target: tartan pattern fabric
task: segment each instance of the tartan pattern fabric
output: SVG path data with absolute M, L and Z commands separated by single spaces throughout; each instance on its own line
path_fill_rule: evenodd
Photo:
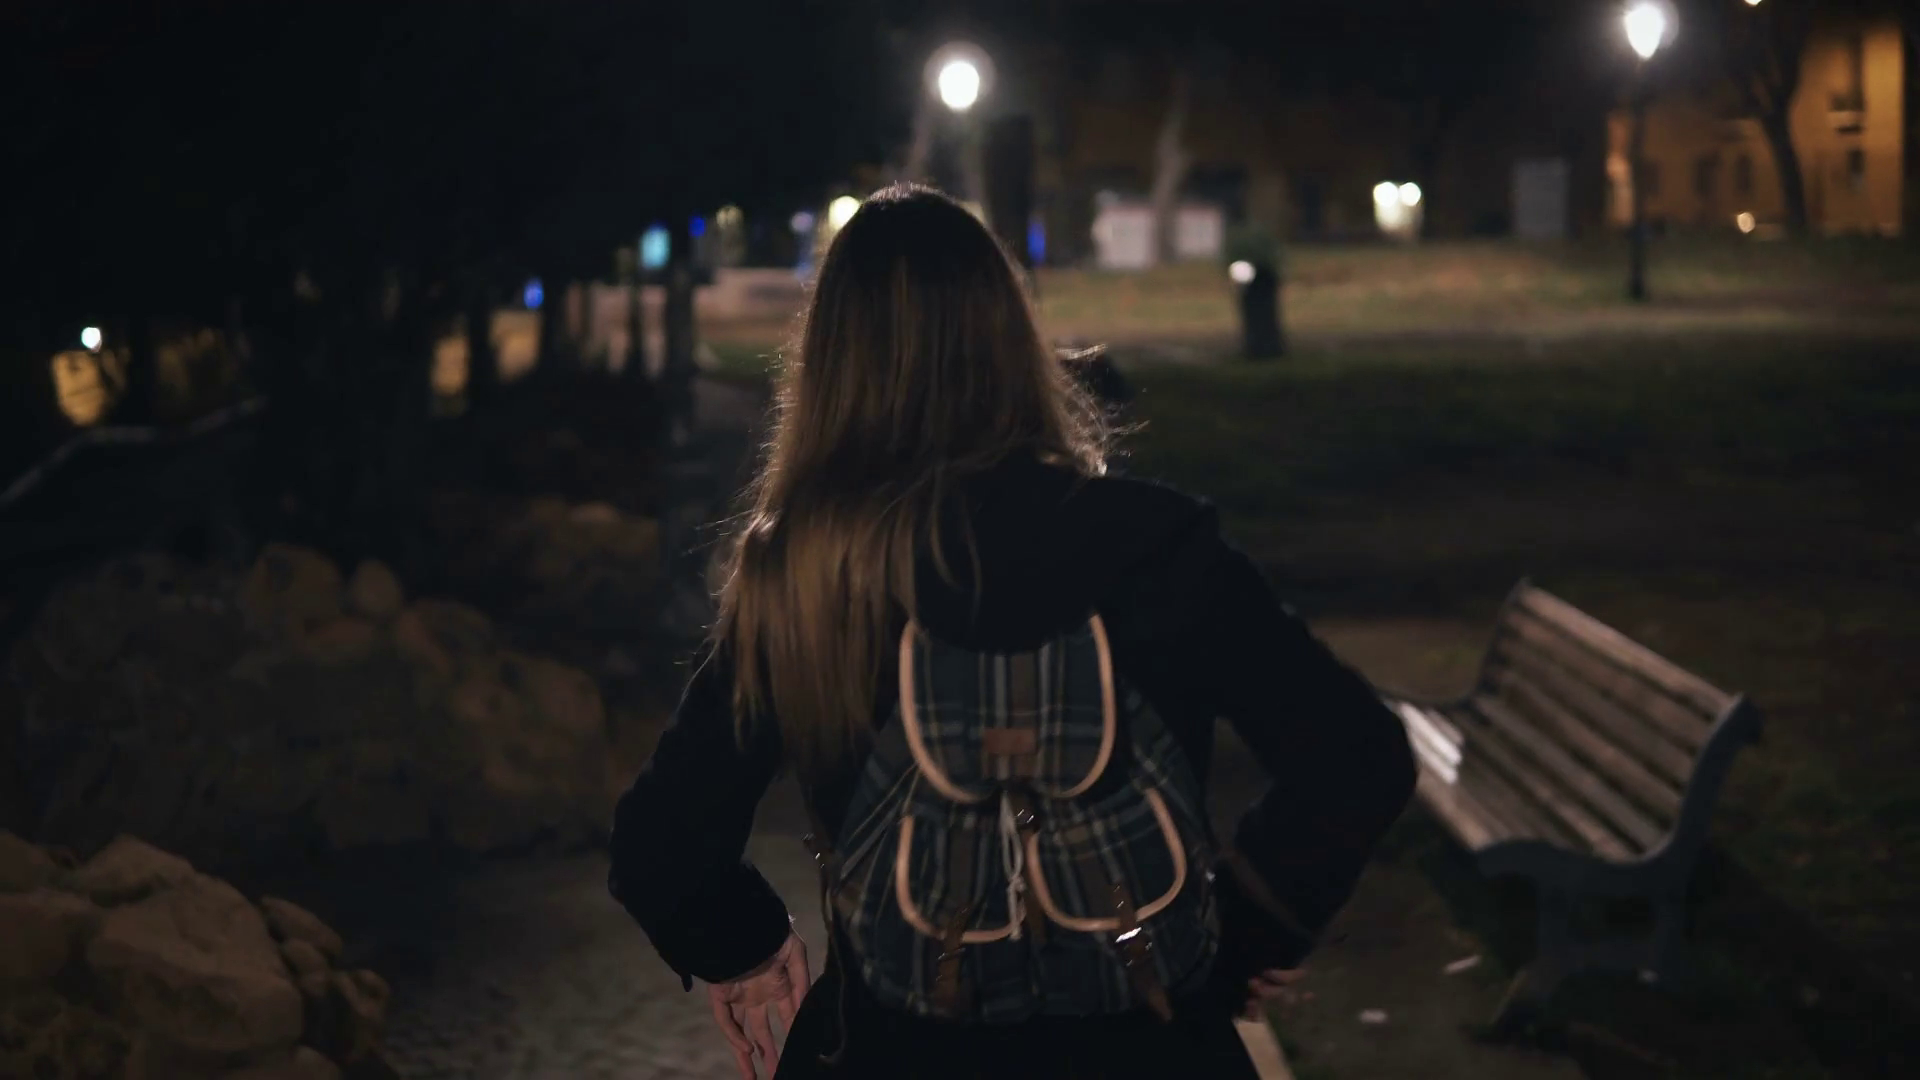
M 1086 777 L 1096 764 L 1103 728 L 1098 655 L 1090 625 L 1084 625 L 1073 634 L 1044 644 L 1031 653 L 989 654 L 950 648 L 917 634 L 914 646 L 916 710 L 927 755 L 956 786 L 977 797 L 991 797 L 1005 781 L 1024 780 L 1043 790 L 1054 785 L 1068 789 Z M 1005 758 L 990 760 L 984 752 L 990 731 L 1029 731 L 1036 747 L 1030 765 Z
M 1156 792 L 1174 823 L 1187 868 L 1184 886 L 1161 911 L 1141 921 L 1154 977 L 1172 994 L 1193 988 L 1208 976 L 1218 944 L 1218 919 L 1210 882 L 1211 846 L 1201 789 L 1180 747 L 1143 697 L 1116 681 L 1116 746 L 1101 777 L 1078 798 L 1051 798 L 1085 780 L 1097 757 L 1104 726 L 1097 641 L 1086 626 L 1024 655 L 978 654 L 920 638 L 913 649 L 915 696 L 927 754 L 974 802 L 951 801 L 921 774 L 897 714 L 877 739 L 855 787 L 826 883 L 837 923 L 863 981 L 881 1003 L 913 1014 L 996 1023 L 1044 1015 L 1093 1015 L 1130 1011 L 1144 1004 L 1111 931 L 1082 932 L 1049 920 L 1040 933 L 964 945 L 960 950 L 962 997 L 955 1008 L 942 1008 L 934 993 L 943 941 L 918 929 L 898 902 L 897 865 L 904 859 L 908 898 L 921 919 L 943 932 L 964 915 L 965 930 L 1004 929 L 1012 918 L 1000 796 L 1009 789 L 1029 789 L 1038 860 L 1022 867 L 1025 907 L 1037 905 L 1031 878 L 1040 874 L 1059 914 L 1071 918 L 1111 917 L 1116 884 L 1137 909 L 1169 892 L 1175 880 L 1175 856 L 1146 792 Z M 1021 727 L 1036 732 L 1028 771 L 1002 770 L 983 751 L 983 731 Z M 911 845 L 900 842 L 911 820 Z

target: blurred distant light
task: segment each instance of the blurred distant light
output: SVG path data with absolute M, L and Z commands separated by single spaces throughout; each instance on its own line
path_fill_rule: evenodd
M 1031 262 L 1035 265 L 1041 264 L 1045 261 L 1046 245 L 1046 237 L 1044 224 L 1037 215 L 1029 221 L 1026 239 L 1027 253 Z
M 645 269 L 656 270 L 662 268 L 667 264 L 671 247 L 669 233 L 664 225 L 656 224 L 649 227 L 642 235 L 640 250 L 641 265 Z
M 1408 182 L 1400 185 L 1397 190 L 1398 201 L 1405 207 L 1414 207 L 1420 203 L 1422 196 L 1422 191 L 1416 183 Z
M 836 232 L 845 226 L 860 208 L 860 201 L 852 196 L 844 195 L 833 200 L 829 205 L 827 213 L 828 226 Z
M 1762 0 L 1744 0 L 1748 6 L 1757 6 Z
M 1643 60 L 1650 59 L 1666 41 L 1669 28 L 1669 18 L 1662 6 L 1654 0 L 1641 0 L 1627 10 L 1623 18 L 1625 31 L 1630 45 L 1636 54 Z
M 707 224 L 705 218 L 696 216 L 691 219 L 689 226 L 689 232 L 692 237 L 697 238 L 704 236 L 707 229 Z
M 1373 194 L 1376 205 L 1382 207 L 1392 206 L 1399 202 L 1399 186 L 1389 181 L 1383 181 L 1373 189 Z
M 88 326 L 81 331 L 80 340 L 83 347 L 89 351 L 98 351 L 103 343 L 103 332 L 97 327 Z
M 803 234 L 811 232 L 816 224 L 815 215 L 808 211 L 802 210 L 795 213 L 790 220 L 790 228 L 797 234 Z
M 965 111 L 975 104 L 980 94 L 982 79 L 978 66 L 969 59 L 957 58 L 947 62 L 941 67 L 937 79 L 938 93 L 942 102 L 954 111 Z
M 539 310 L 544 302 L 544 291 L 542 283 L 538 277 L 528 281 L 524 288 L 522 297 L 524 306 L 530 310 Z
M 1743 211 L 1736 215 L 1735 223 L 1741 233 L 1752 233 L 1758 224 L 1755 216 L 1752 212 Z M 1750 0 L 1750 2 L 1757 2 L 1757 0 Z
M 1231 263 L 1228 269 L 1229 276 L 1236 284 L 1245 285 L 1251 283 L 1255 275 L 1255 269 L 1249 261 L 1243 260 L 1238 260 Z
M 723 228 L 738 228 L 744 221 L 744 213 L 738 206 L 730 204 L 721 208 L 716 215 L 716 223 Z

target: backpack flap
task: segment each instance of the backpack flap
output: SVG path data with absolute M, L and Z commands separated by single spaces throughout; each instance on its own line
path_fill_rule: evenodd
M 1097 615 L 1077 631 L 1026 653 L 984 654 L 948 646 L 929 638 L 912 622 L 902 636 L 900 648 L 900 722 L 912 758 L 927 783 L 942 796 L 956 803 L 975 804 L 994 798 L 1009 787 L 1028 789 L 1045 798 L 1073 798 L 1087 791 L 1104 772 L 1115 750 L 1117 721 L 1111 658 L 1101 620 Z

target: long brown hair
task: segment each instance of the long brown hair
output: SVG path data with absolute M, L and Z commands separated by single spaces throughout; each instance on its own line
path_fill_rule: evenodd
M 777 376 L 770 443 L 732 538 L 712 641 L 734 657 L 737 735 L 768 716 L 777 719 L 787 760 L 808 778 L 843 762 L 867 737 L 898 612 L 914 613 L 916 558 L 927 543 L 941 576 L 953 582 L 949 552 L 940 550 L 938 517 L 958 482 L 1019 451 L 1092 475 L 1104 469 L 1105 433 L 1101 415 L 1044 344 L 1018 274 L 991 233 L 969 211 L 932 189 L 901 184 L 871 196 L 835 236 L 823 260 L 797 341 Z

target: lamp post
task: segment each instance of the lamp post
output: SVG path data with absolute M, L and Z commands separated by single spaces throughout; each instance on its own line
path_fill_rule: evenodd
M 1644 143 L 1649 91 L 1646 70 L 1651 59 L 1670 38 L 1672 20 L 1665 6 L 1657 0 L 1638 0 L 1624 12 L 1623 23 L 1628 43 L 1640 60 L 1635 67 L 1631 96 L 1631 123 L 1628 146 L 1631 211 L 1628 298 L 1634 301 L 1645 301 L 1648 297 L 1646 283 L 1646 231 L 1644 185 L 1645 176 Z
M 967 42 L 953 42 L 935 51 L 927 61 L 924 72 L 927 94 L 917 112 L 915 137 L 905 172 L 910 180 L 924 176 L 933 141 L 935 102 L 950 112 L 959 126 L 961 142 L 961 198 L 977 207 L 984 203 L 984 188 L 977 126 L 970 121 L 973 108 L 992 91 L 994 69 L 990 59 L 982 49 Z

